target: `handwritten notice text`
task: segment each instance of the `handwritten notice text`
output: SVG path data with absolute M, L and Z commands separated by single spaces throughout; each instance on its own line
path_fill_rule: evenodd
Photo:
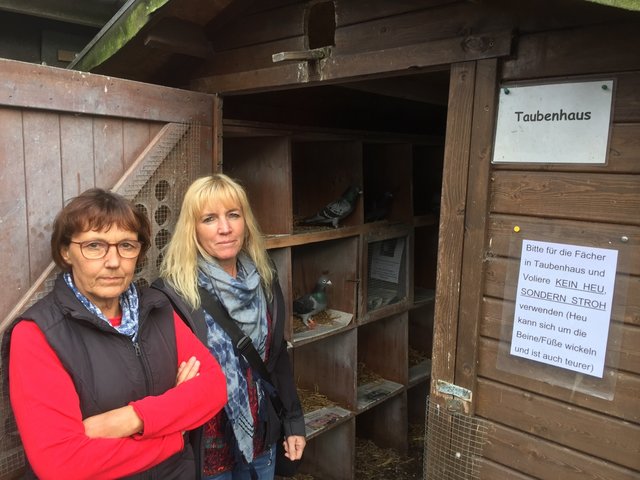
M 527 240 L 523 240 L 515 306 L 514 323 L 510 354 L 517 356 L 602 378 L 610 320 L 618 252 L 615 250 Z

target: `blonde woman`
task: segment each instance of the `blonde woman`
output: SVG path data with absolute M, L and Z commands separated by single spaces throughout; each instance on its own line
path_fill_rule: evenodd
M 282 293 L 244 189 L 239 183 L 222 173 L 195 180 L 186 193 L 175 232 L 166 252 L 161 269 L 162 282 L 156 282 L 155 286 L 165 291 L 184 314 L 184 319 L 218 360 L 226 376 L 228 399 L 225 409 L 205 425 L 202 439 L 201 460 L 203 478 L 221 480 L 259 479 L 269 480 L 274 477 L 276 444 L 284 432 L 284 454 L 291 460 L 300 460 L 306 443 L 304 418 L 296 390 L 283 334 L 284 313 Z M 271 377 L 269 382 L 252 369 L 235 348 L 229 336 L 217 322 L 214 313 L 203 308 L 203 294 L 218 303 L 251 341 L 263 360 Z M 282 422 L 274 410 L 268 391 L 273 383 L 287 413 Z

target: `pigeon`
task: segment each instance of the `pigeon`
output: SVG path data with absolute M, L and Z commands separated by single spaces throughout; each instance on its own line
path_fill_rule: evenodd
M 388 215 L 393 198 L 393 193 L 389 191 L 386 191 L 381 194 L 376 196 L 372 199 L 368 199 L 365 203 L 365 223 L 367 223 L 382 220 Z
M 294 314 L 300 317 L 305 326 L 309 328 L 315 328 L 315 323 L 309 318 L 314 315 L 325 310 L 327 307 L 326 287 L 332 284 L 330 280 L 326 275 L 321 275 L 317 281 L 314 290 L 310 293 L 301 296 L 294 300 L 293 305 L 293 310 Z
M 338 228 L 338 223 L 354 211 L 358 198 L 362 191 L 361 187 L 357 186 L 351 186 L 343 193 L 341 197 L 329 203 L 321 210 L 314 215 L 304 219 L 300 222 L 306 225 L 331 224 L 334 228 Z

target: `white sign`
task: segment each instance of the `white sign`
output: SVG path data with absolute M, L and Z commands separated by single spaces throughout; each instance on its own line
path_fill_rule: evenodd
M 510 354 L 517 356 L 602 378 L 604 365 L 614 287 L 618 252 L 614 250 L 563 244 L 523 240 L 516 299 L 512 339 Z
M 371 248 L 373 249 L 370 270 L 370 278 L 394 283 L 398 283 L 402 256 L 404 248 L 404 238 L 395 238 L 387 240 L 373 243 Z
M 613 88 L 613 80 L 500 88 L 498 114 L 492 163 L 566 163 L 605 164 L 607 158 Z

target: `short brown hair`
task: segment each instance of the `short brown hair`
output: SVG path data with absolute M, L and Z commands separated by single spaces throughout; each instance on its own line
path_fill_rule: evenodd
M 119 228 L 137 233 L 138 239 L 142 244 L 142 249 L 138 257 L 137 262 L 141 261 L 149 247 L 151 234 L 149 220 L 130 202 L 119 194 L 98 188 L 92 188 L 73 198 L 57 215 L 54 221 L 51 239 L 51 253 L 54 261 L 63 271 L 69 271 L 70 267 L 62 257 L 60 251 L 62 247 L 68 247 L 74 234 L 87 231 L 108 229 L 115 225 Z

